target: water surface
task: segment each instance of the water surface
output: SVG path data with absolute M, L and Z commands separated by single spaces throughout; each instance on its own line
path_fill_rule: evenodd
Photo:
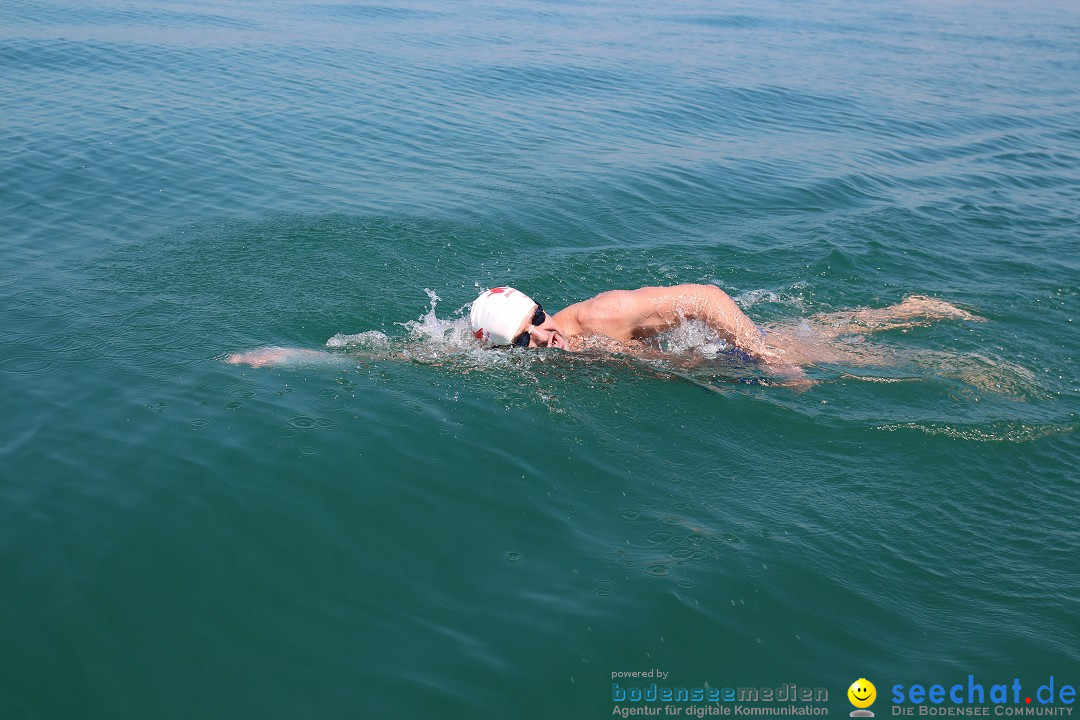
M 1067 2 L 730 3 L 558 2 L 246 3 L 12 1 L 0 8 L 0 387 L 0 714 L 4 717 L 610 717 L 612 672 L 660 667 L 681 685 L 828 687 L 831 715 L 849 712 L 845 688 L 859 676 L 877 683 L 880 713 L 892 683 L 1078 681 L 1077 336 L 1080 179 L 1080 11 Z M 913 293 L 948 299 L 987 319 L 885 333 L 874 340 L 905 360 L 894 368 L 814 367 L 808 392 L 744 383 L 723 368 L 686 378 L 626 360 L 477 352 L 454 338 L 467 304 L 486 286 L 515 284 L 553 310 L 609 288 L 683 282 L 717 283 L 760 323 L 789 324 L 814 313 L 894 303 Z M 336 349 L 337 363 L 251 369 L 220 362 L 227 354 L 268 345 L 323 349 L 330 338 L 363 335 L 366 345 Z

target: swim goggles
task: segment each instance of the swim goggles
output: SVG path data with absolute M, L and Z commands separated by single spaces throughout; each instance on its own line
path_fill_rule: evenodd
M 531 335 L 529 329 L 517 335 L 513 340 L 511 344 L 516 347 L 528 348 L 531 342 Z M 542 324 L 546 321 L 547 315 L 539 303 L 536 308 L 531 320 L 531 328 Z

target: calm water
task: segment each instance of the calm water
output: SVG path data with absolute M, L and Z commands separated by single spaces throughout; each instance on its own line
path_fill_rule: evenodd
M 831 717 L 847 717 L 846 687 L 859 676 L 878 684 L 880 717 L 892 683 L 1080 681 L 1077 317 L 1080 309 L 1080 8 L 1073 2 L 560 2 L 244 3 L 5 0 L 0 22 L 0 718 L 609 718 L 612 672 L 662 668 L 673 685 L 828 687 Z M 680 282 L 718 283 L 759 322 L 791 322 L 816 312 L 893 303 L 912 293 L 943 297 L 987 318 L 887 333 L 875 339 L 901 360 L 892 368 L 817 366 L 809 392 L 734 383 L 722 367 L 684 378 L 644 364 L 543 354 L 478 353 L 460 339 L 462 310 L 482 288 L 509 282 L 555 309 L 609 288 Z M 348 338 L 332 363 L 255 370 L 221 363 L 225 354 L 270 344 L 320 349 L 335 335 Z

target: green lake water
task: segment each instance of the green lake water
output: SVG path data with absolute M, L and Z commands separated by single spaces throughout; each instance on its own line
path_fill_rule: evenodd
M 645 2 L 555 1 L 354 3 L 6 0 L 0 17 L 0 718 L 599 718 L 649 702 L 615 702 L 612 673 L 662 669 L 667 680 L 618 679 L 627 686 L 827 688 L 829 717 L 848 717 L 847 687 L 859 677 L 877 684 L 876 716 L 889 716 L 893 685 L 968 683 L 1080 684 L 1079 314 L 1080 297 L 1080 8 L 1074 2 Z M 805 392 L 738 381 L 756 369 L 535 353 L 481 352 L 466 340 L 467 305 L 483 288 L 511 283 L 554 310 L 608 289 L 689 282 L 719 284 L 759 323 L 793 325 L 813 313 L 889 305 L 915 293 L 945 299 L 986 318 L 885 332 L 867 340 L 897 359 L 888 367 L 825 364 L 807 369 L 816 384 Z M 228 354 L 271 345 L 327 350 L 329 360 L 258 369 L 223 363 Z

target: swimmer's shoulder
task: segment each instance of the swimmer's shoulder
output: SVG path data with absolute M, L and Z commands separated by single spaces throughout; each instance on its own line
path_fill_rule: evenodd
M 611 290 L 571 305 L 555 314 L 554 319 L 566 336 L 580 336 L 603 335 L 617 338 L 625 334 L 627 293 L 632 291 L 618 290 Z
M 621 319 L 638 303 L 647 297 L 651 297 L 651 292 L 660 289 L 656 288 L 644 288 L 637 290 L 609 290 L 598 294 L 586 300 L 574 304 L 561 311 L 574 318 L 583 325 L 588 325 L 590 321 L 596 321 L 603 322 L 612 318 Z
M 579 307 L 583 303 L 576 303 L 557 312 L 552 316 L 561 331 L 565 336 L 574 336 L 583 334 L 583 329 L 580 320 Z

